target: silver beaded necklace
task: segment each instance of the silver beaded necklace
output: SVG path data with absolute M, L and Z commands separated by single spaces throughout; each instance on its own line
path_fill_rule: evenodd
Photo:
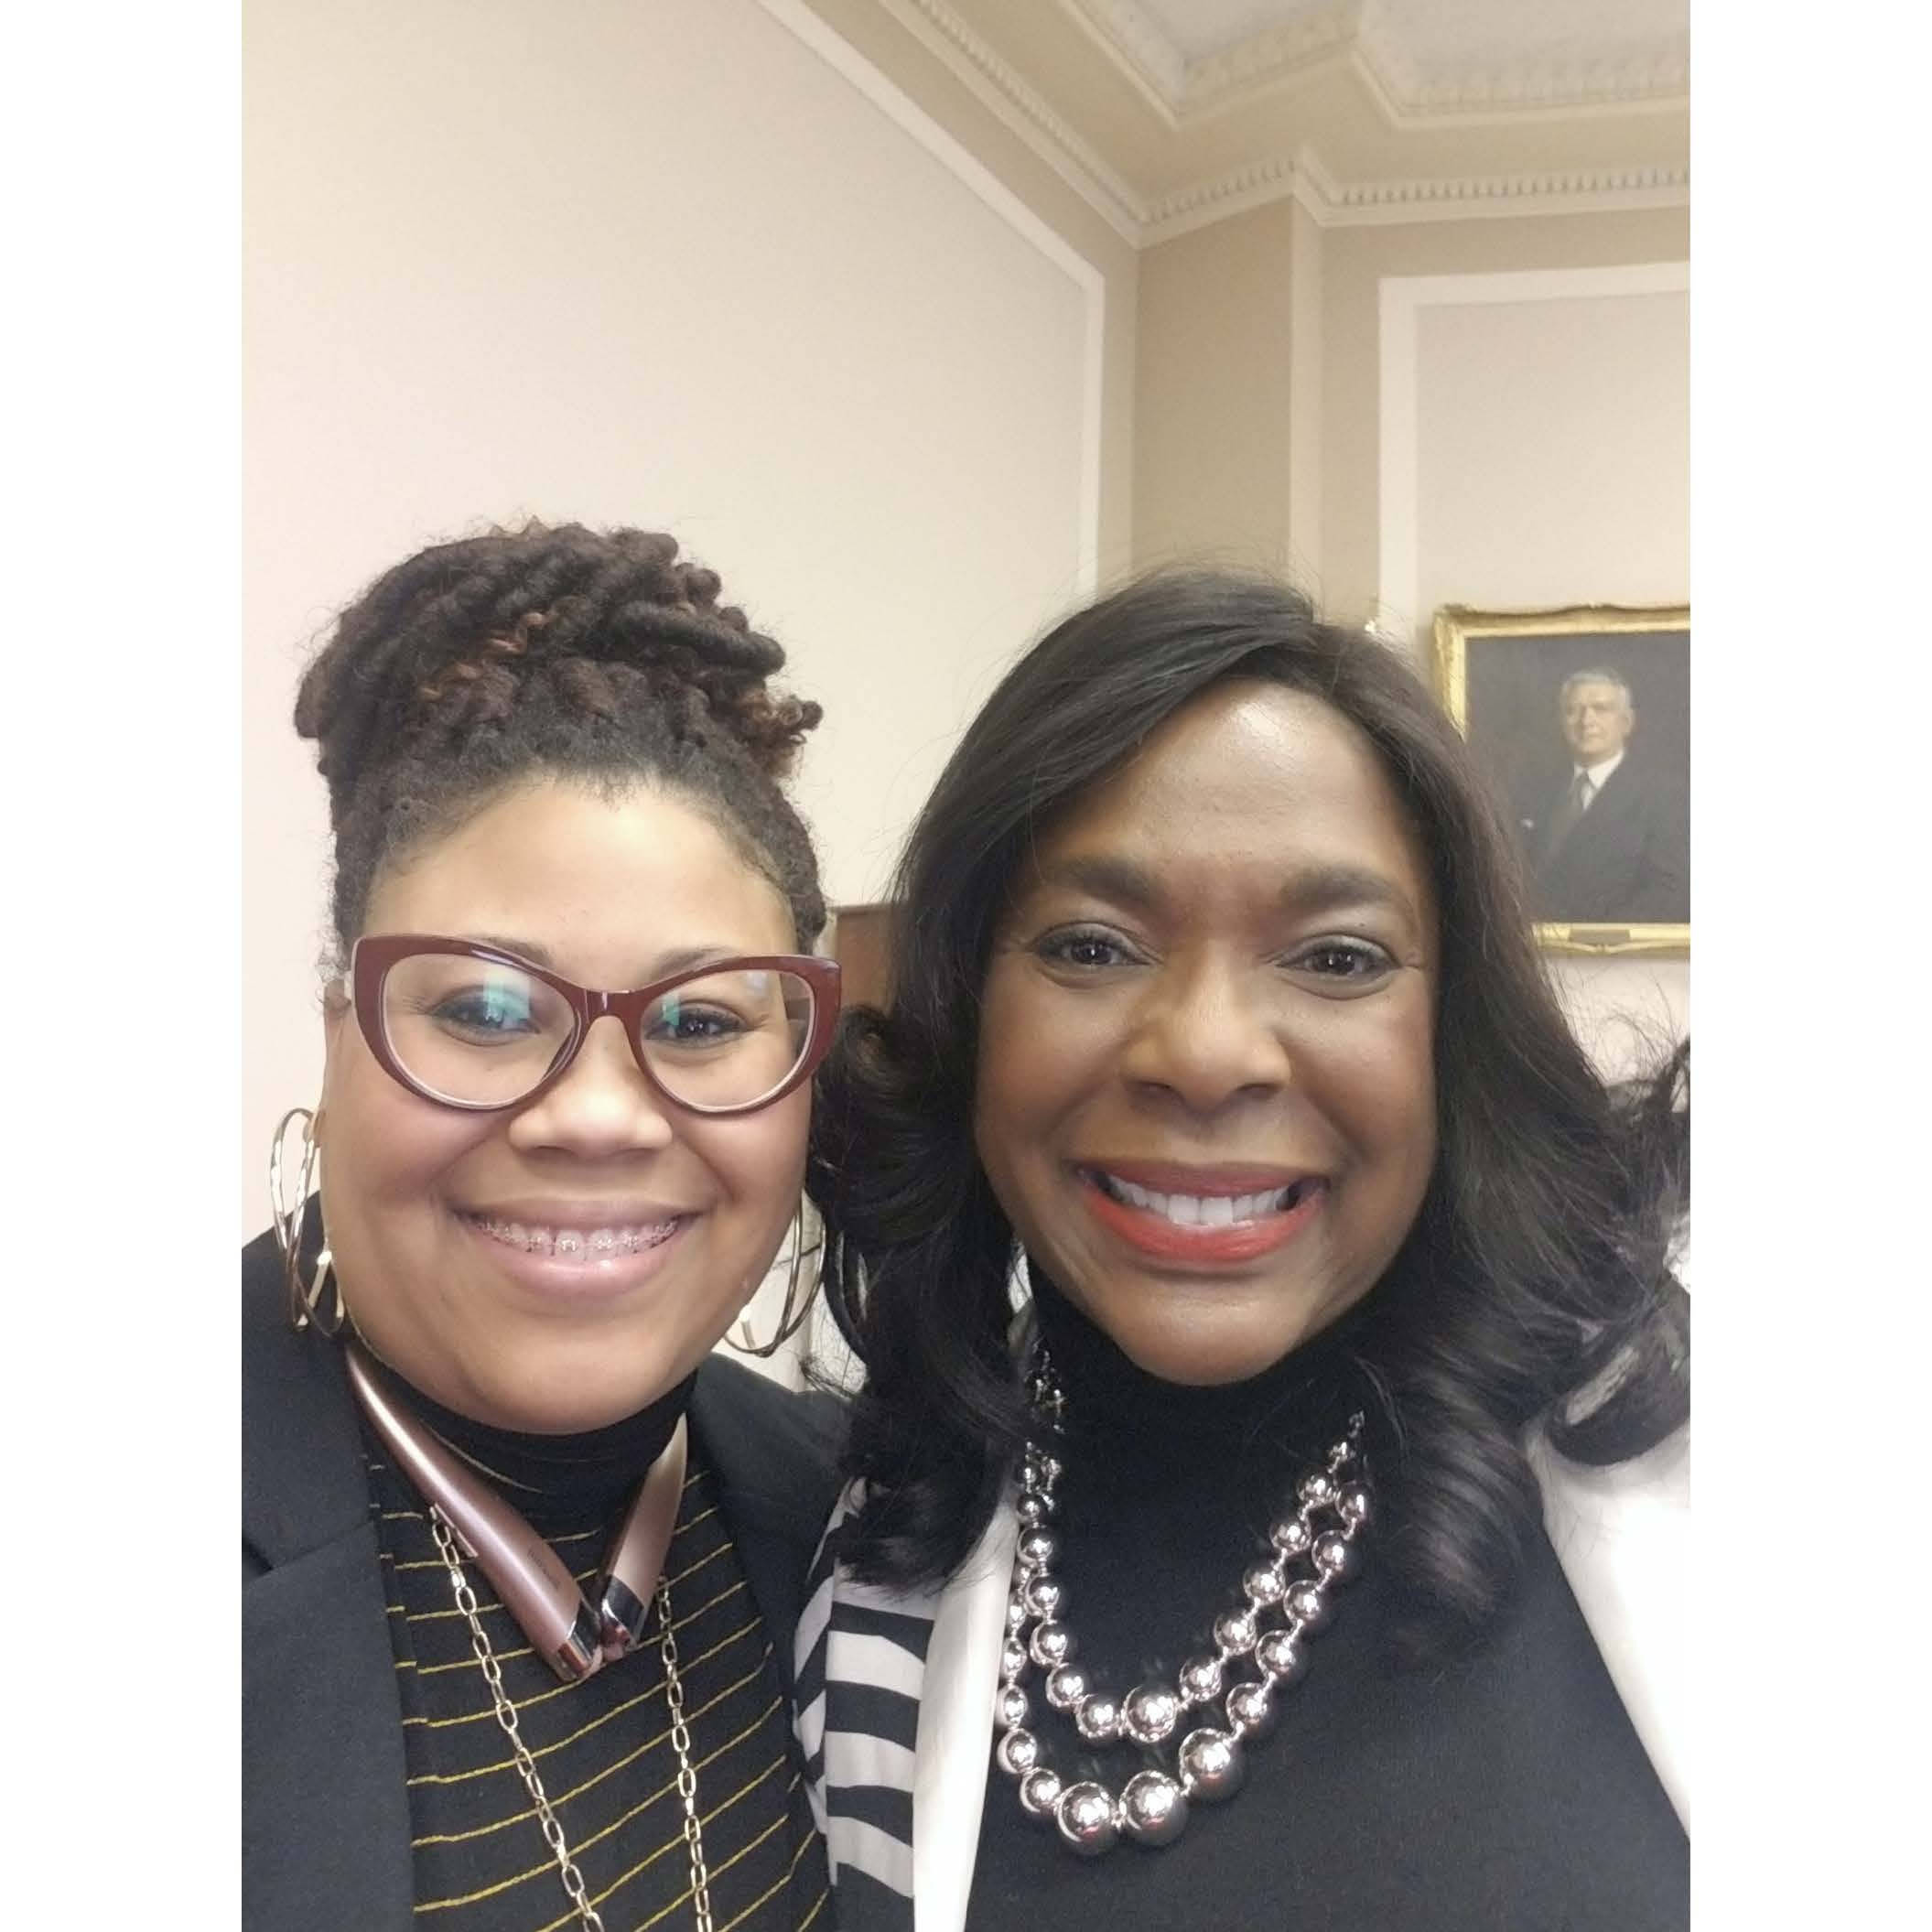
M 1332 1612 L 1332 1591 L 1358 1569 L 1356 1538 L 1369 1519 L 1370 1500 L 1360 1447 L 1363 1417 L 1357 1413 L 1320 1469 L 1301 1480 L 1291 1509 L 1270 1527 L 1271 1556 L 1248 1567 L 1242 1580 L 1243 1604 L 1218 1616 L 1213 1626 L 1214 1651 L 1182 1664 L 1175 1683 L 1144 1682 L 1120 1700 L 1096 1687 L 1075 1657 L 1076 1641 L 1065 1620 L 1066 1591 L 1051 1571 L 1061 1544 L 1052 1524 L 1062 1464 L 1047 1448 L 1030 1443 L 1022 1462 L 1018 1535 L 995 1714 L 996 1762 L 1018 1785 L 1019 1802 L 1031 1818 L 1053 1823 L 1063 1842 L 1080 1854 L 1096 1857 L 1126 1836 L 1149 1847 L 1172 1843 L 1187 1824 L 1191 1801 L 1211 1802 L 1231 1797 L 1246 1779 L 1246 1743 L 1266 1737 L 1277 1717 L 1277 1693 L 1298 1681 L 1308 1668 L 1304 1639 L 1324 1627 Z M 1096 1748 L 1126 1743 L 1156 1753 L 1193 1710 L 1215 1705 L 1225 1722 L 1188 1729 L 1175 1752 L 1174 1768 L 1145 1768 L 1129 1777 L 1117 1795 L 1095 1779 L 1066 1783 L 1044 1760 L 1025 1682 L 1035 1667 L 1044 1673 L 1044 1701 L 1072 1720 L 1082 1740 Z M 1042 1346 L 1036 1354 L 1027 1386 L 1044 1438 L 1056 1427 L 1065 1401 Z M 1257 1675 L 1227 1683 L 1247 1661 Z M 1283 1622 L 1263 1629 L 1270 1612 Z

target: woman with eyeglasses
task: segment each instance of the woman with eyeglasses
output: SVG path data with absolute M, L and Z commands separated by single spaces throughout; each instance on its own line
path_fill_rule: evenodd
M 908 843 L 890 1005 L 848 1018 L 826 1070 L 814 1178 L 837 1264 L 827 1281 L 869 1376 L 855 1412 L 843 1498 L 799 1637 L 799 1706 L 845 1932 L 1099 1932 L 1292 1926 L 1307 1932 L 1672 1932 L 1687 1919 L 1681 1718 L 1652 1614 L 1682 1580 L 1602 1563 L 1619 1510 L 1634 1511 L 1658 1557 L 1678 1547 L 1689 1341 L 1669 1249 L 1688 1184 L 1674 1066 L 1639 1098 L 1607 1092 L 1558 1009 L 1535 948 L 1514 854 L 1457 731 L 1396 653 L 1268 580 L 1196 572 L 1143 581 L 1069 617 L 1016 664 L 963 737 Z
M 720 582 L 658 534 L 532 525 L 430 548 L 390 570 L 344 613 L 302 683 L 295 721 L 318 746 L 333 821 L 333 973 L 324 995 L 325 1075 L 298 1150 L 275 1149 L 276 1226 L 243 1251 L 244 1917 L 254 1932 L 506 1932 L 569 1926 L 798 1927 L 827 1918 L 826 1872 L 786 1727 L 789 1645 L 829 1495 L 830 1442 L 821 1406 L 710 1354 L 765 1276 L 799 1214 L 813 1076 L 838 1010 L 837 968 L 809 955 L 826 918 L 812 846 L 780 783 L 819 709 L 771 687 L 784 653 L 719 599 Z

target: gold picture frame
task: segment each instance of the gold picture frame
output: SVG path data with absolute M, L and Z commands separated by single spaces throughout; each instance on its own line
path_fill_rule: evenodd
M 1433 682 L 1438 696 L 1488 772 L 1520 836 L 1533 893 L 1540 898 L 1536 936 L 1545 951 L 1571 955 L 1689 955 L 1689 609 L 1685 605 L 1646 608 L 1580 605 L 1537 610 L 1488 611 L 1447 605 L 1434 617 Z M 1565 683 L 1597 669 L 1623 686 L 1629 716 L 1624 755 L 1600 794 L 1606 805 L 1616 784 L 1614 815 L 1591 825 L 1591 847 L 1577 847 L 1574 836 L 1599 807 L 1595 792 L 1588 809 L 1570 805 L 1566 829 L 1557 833 L 1549 787 L 1568 785 L 1578 762 L 1559 707 Z M 1579 862 L 1594 857 L 1603 860 L 1585 880 Z M 1618 895 L 1629 916 L 1616 916 Z

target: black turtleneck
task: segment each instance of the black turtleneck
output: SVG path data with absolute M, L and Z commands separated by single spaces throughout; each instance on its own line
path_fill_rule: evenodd
M 367 1430 L 371 1490 L 403 1713 L 417 1914 L 445 1932 L 529 1932 L 576 1923 L 480 1671 L 417 1494 Z M 767 1931 L 823 1922 L 828 1882 L 791 1743 L 788 1718 L 770 1644 L 696 1439 L 666 1565 L 716 1922 Z M 640 1650 L 578 1684 L 562 1685 L 537 1657 L 478 1568 L 468 1573 L 519 1728 L 607 1928 L 691 1924 L 688 1872 L 655 1615 Z M 534 1436 L 490 1428 L 436 1404 L 390 1375 L 398 1396 L 461 1457 L 478 1466 L 586 1583 L 591 1579 L 640 1479 L 664 1446 L 691 1394 L 689 1380 L 640 1413 L 586 1435 Z
M 513 1431 L 484 1424 L 434 1401 L 383 1365 L 380 1371 L 411 1411 L 463 1460 L 489 1474 L 497 1488 L 539 1529 L 560 1515 L 617 1521 L 640 1479 L 666 1446 L 679 1419 L 685 1413 L 696 1378 L 695 1372 L 647 1407 L 603 1428 L 581 1433 L 542 1435 Z
M 1688 1922 L 1687 1845 L 1546 1541 L 1538 1535 L 1515 1603 L 1483 1649 L 1445 1668 L 1402 1671 L 1389 1660 L 1392 1601 L 1369 1530 L 1360 1580 L 1341 1591 L 1331 1627 L 1311 1641 L 1309 1676 L 1283 1694 L 1277 1731 L 1249 1750 L 1247 1787 L 1221 1807 L 1199 1805 L 1180 1840 L 1157 1851 L 1125 1843 L 1096 1862 L 1079 1860 L 1020 1809 L 1011 1781 L 996 1769 L 988 1778 L 968 1925 L 976 1932 L 1053 1926 L 1057 1932 L 1139 1932 L 1139 1927 L 1290 1926 L 1299 1931 L 1662 1932 Z M 1083 1664 L 1117 1695 L 1209 1648 L 1212 1619 L 1241 1603 L 1240 1578 L 1303 1474 L 1321 1464 L 1354 1413 L 1376 1414 L 1344 1322 L 1252 1381 L 1213 1389 L 1167 1385 L 1139 1369 L 1036 1270 L 1033 1279 L 1040 1327 L 1066 1399 L 1057 1566 Z M 1045 1703 L 1032 1677 L 1034 1726 L 1062 1776 L 1096 1776 L 1115 1790 L 1149 1757 L 1128 1745 L 1095 1752 Z

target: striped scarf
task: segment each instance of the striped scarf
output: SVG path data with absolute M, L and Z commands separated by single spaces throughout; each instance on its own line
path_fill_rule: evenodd
M 812 1569 L 808 1600 L 796 1633 L 795 1728 L 806 1762 L 810 1798 L 835 1881 L 840 1932 L 910 1932 L 912 1926 L 914 1754 L 927 1651 L 941 1592 L 936 1585 L 923 1592 L 867 1585 L 853 1579 L 841 1561 L 860 1492 L 856 1484 L 839 1498 Z

